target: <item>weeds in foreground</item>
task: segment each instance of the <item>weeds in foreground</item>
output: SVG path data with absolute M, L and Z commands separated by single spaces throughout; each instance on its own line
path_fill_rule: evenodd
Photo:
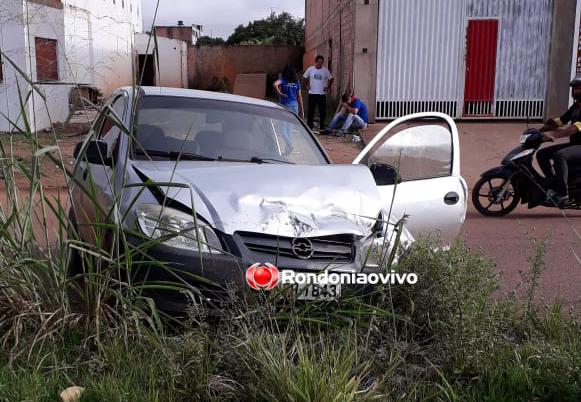
M 334 305 L 319 304 L 297 305 L 279 308 L 264 293 L 254 304 L 239 300 L 221 318 L 209 320 L 202 306 L 192 306 L 190 316 L 169 332 L 152 331 L 150 323 L 135 317 L 132 310 L 119 311 L 119 320 L 104 323 L 99 339 L 83 324 L 83 314 L 67 313 L 66 301 L 61 305 L 46 303 L 29 289 L 43 287 L 41 278 L 27 277 L 27 286 L 21 286 L 9 278 L 15 271 L 0 270 L 1 300 L 19 300 L 28 320 L 12 315 L 13 307 L 1 304 L 3 333 L 10 333 L 10 325 L 19 325 L 18 341 L 13 337 L 4 339 L 0 377 L 0 400 L 54 400 L 59 391 L 71 385 L 83 385 L 87 390 L 82 400 L 250 400 L 293 401 L 411 400 L 465 400 L 510 401 L 546 400 L 575 401 L 581 397 L 581 342 L 579 323 L 566 316 L 557 302 L 547 311 L 533 309 L 525 316 L 514 300 L 492 300 L 491 293 L 498 287 L 492 264 L 484 258 L 468 252 L 460 242 L 447 251 L 434 251 L 434 242 L 425 240 L 417 243 L 401 261 L 399 269 L 414 269 L 421 279 L 414 287 L 391 287 L 391 301 L 386 288 L 369 298 L 351 298 Z M 387 314 L 370 314 L 368 309 L 389 310 L 393 303 L 398 320 Z M 21 271 L 34 271 L 39 265 L 22 265 Z M 134 325 L 120 325 L 123 320 L 133 321 Z M 318 315 L 319 319 L 310 321 L 311 314 Z

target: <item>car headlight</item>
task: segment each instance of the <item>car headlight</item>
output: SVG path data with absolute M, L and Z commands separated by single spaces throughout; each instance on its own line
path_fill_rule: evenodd
M 155 204 L 141 204 L 137 210 L 137 221 L 142 232 L 147 236 L 153 239 L 158 239 L 166 245 L 179 248 L 209 253 L 220 253 L 222 249 L 220 242 L 216 234 L 212 228 L 199 220 L 195 221 L 192 215 L 170 208 Z

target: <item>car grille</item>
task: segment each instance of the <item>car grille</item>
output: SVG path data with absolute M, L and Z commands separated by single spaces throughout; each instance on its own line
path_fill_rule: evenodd
M 244 232 L 238 232 L 238 234 L 247 248 L 252 252 L 271 256 L 284 257 L 292 259 L 313 261 L 320 262 L 352 262 L 354 258 L 354 235 L 336 235 L 316 237 L 300 238 L 296 238 L 276 236 Z M 312 254 L 307 258 L 300 258 L 293 250 L 293 241 L 298 240 L 308 240 L 312 246 Z

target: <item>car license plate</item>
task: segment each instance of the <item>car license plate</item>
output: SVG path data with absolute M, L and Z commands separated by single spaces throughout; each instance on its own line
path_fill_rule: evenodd
M 304 285 L 294 284 L 290 286 L 291 288 L 291 294 L 299 300 L 334 300 L 340 297 L 341 293 L 341 288 L 340 284 L 326 284 L 322 285 L 312 284 Z

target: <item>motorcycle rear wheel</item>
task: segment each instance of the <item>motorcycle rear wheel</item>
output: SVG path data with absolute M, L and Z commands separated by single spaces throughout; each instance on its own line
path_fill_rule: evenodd
M 498 176 L 496 177 L 481 177 L 476 183 L 472 191 L 472 202 L 478 212 L 485 216 L 498 217 L 505 216 L 514 210 L 518 205 L 520 201 L 520 196 L 516 193 L 512 184 L 508 185 L 507 190 L 502 197 L 499 197 L 499 193 L 506 183 L 508 179 L 504 177 Z

